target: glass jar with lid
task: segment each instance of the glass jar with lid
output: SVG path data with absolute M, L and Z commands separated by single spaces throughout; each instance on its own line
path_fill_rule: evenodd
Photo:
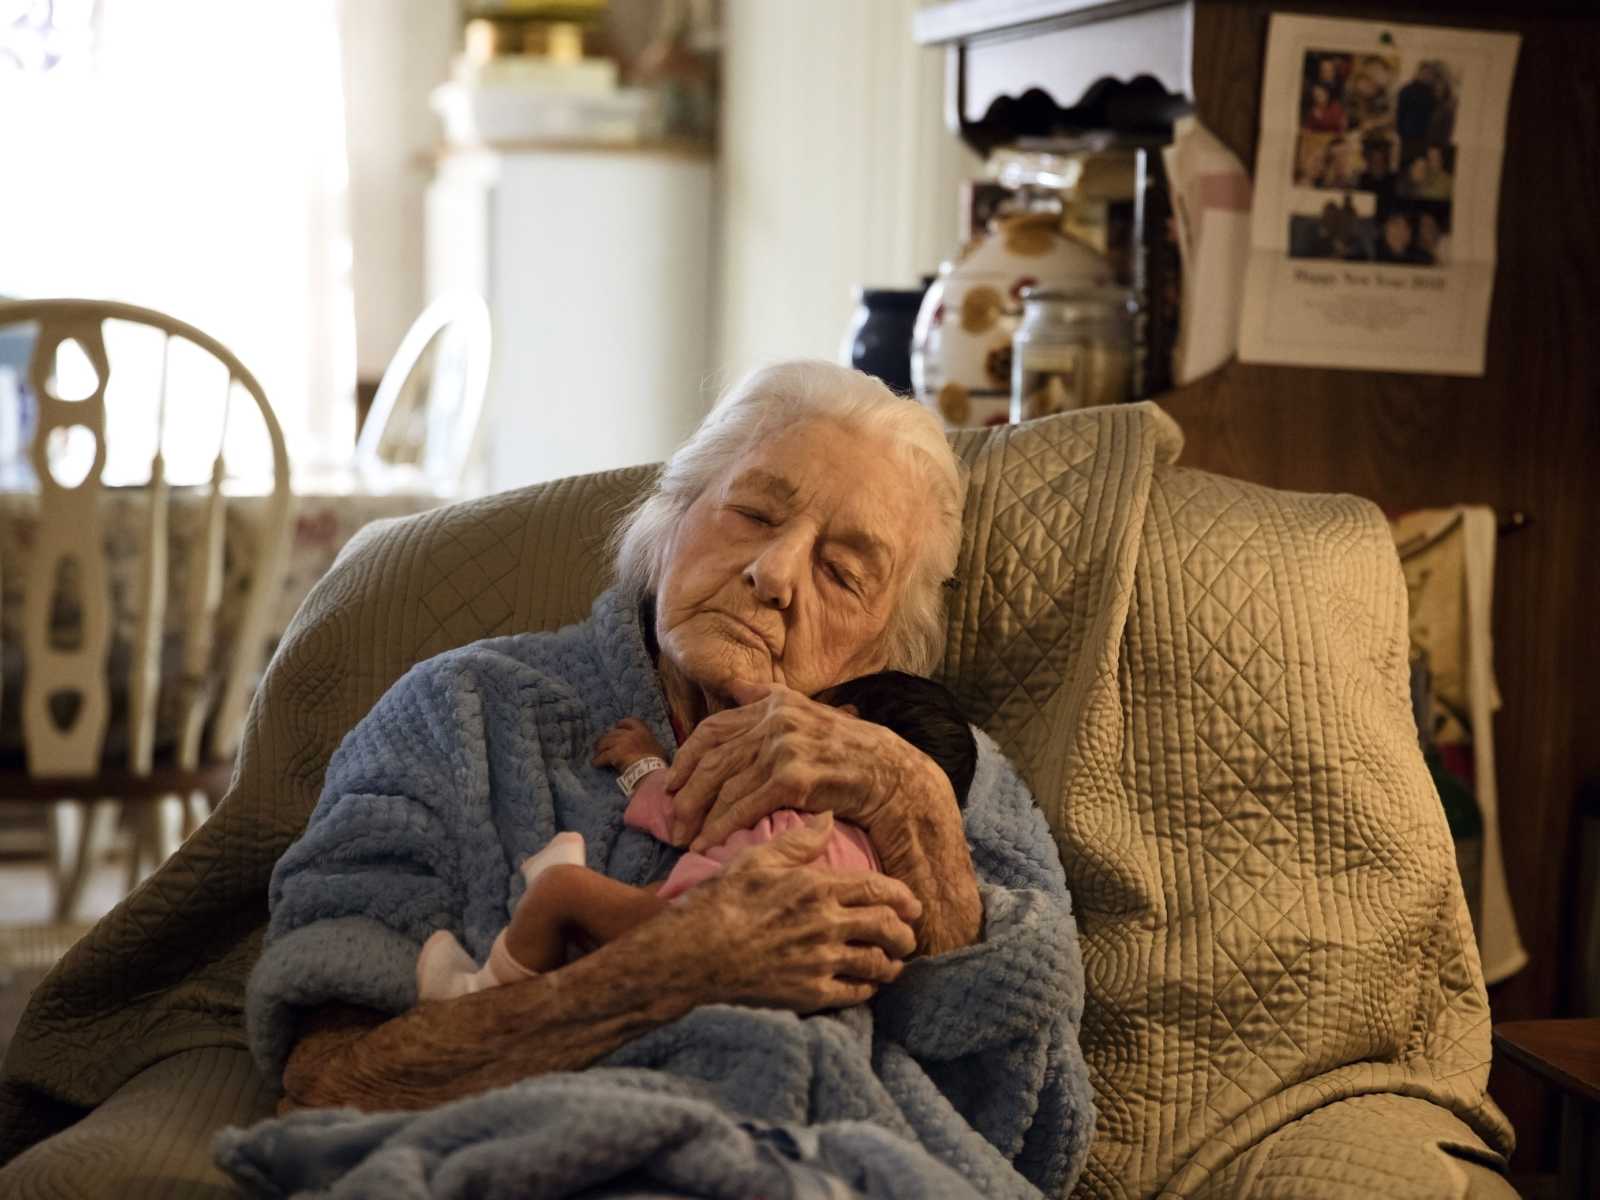
M 1081 289 L 1032 288 L 1023 293 L 1024 310 L 1021 324 L 1013 338 L 1011 417 L 1013 424 L 1072 409 L 1123 402 L 1132 398 L 1135 305 L 1130 291 L 1112 286 Z

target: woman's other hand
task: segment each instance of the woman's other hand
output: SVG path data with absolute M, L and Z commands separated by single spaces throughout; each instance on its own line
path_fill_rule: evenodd
M 865 829 L 887 873 L 908 886 L 926 912 L 913 922 L 921 952 L 935 955 L 973 942 L 981 928 L 981 904 L 960 813 L 948 777 L 930 758 L 887 729 L 821 703 L 783 685 L 735 685 L 733 699 L 741 705 L 704 718 L 681 747 L 666 780 L 674 811 L 673 842 L 699 849 L 716 844 L 779 808 L 832 813 Z

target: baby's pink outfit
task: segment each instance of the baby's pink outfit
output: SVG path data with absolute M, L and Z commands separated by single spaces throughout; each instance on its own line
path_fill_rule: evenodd
M 536 974 L 516 961 L 506 948 L 506 930 L 502 929 L 481 969 L 449 930 L 437 930 L 424 945 L 417 961 L 418 1001 L 450 998 L 528 978 Z M 719 873 L 725 865 L 745 849 L 765 843 L 805 823 L 805 815 L 794 809 L 779 809 L 747 829 L 734 832 L 724 843 L 701 852 L 685 851 L 657 892 L 660 899 L 671 900 Z M 658 768 L 638 782 L 624 814 L 624 823 L 669 843 L 673 805 L 664 785 L 668 772 Z M 859 827 L 837 820 L 818 862 L 836 870 L 881 871 L 881 864 L 867 836 Z M 561 833 L 541 851 L 525 860 L 520 868 L 529 889 L 542 871 L 557 863 L 585 864 L 584 840 L 577 833 Z
M 724 843 L 701 852 L 685 851 L 656 894 L 668 901 L 719 873 L 727 863 L 747 848 L 772 841 L 776 837 L 805 823 L 805 815 L 794 809 L 778 809 L 749 828 L 734 832 Z M 624 814 L 625 825 L 648 832 L 663 842 L 671 842 L 670 825 L 673 814 L 672 801 L 665 788 L 666 769 L 648 773 L 637 785 Z M 881 871 L 881 864 L 865 832 L 850 823 L 835 821 L 832 832 L 817 862 L 837 870 Z

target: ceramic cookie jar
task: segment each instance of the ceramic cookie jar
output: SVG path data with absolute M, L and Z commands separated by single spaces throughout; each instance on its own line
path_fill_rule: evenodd
M 1012 338 L 1022 317 L 1022 293 L 1030 287 L 1071 288 L 1099 287 L 1111 283 L 1111 267 L 1106 257 L 1061 231 L 1059 212 L 1032 212 L 995 219 L 986 236 L 969 243 L 955 260 L 944 264 L 922 302 L 913 335 L 911 378 L 916 398 L 940 412 L 948 429 L 1004 424 L 1010 419 Z

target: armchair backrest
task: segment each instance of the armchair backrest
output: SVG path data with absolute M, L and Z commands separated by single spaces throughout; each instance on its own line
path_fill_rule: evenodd
M 1101 1195 L 1195 1194 L 1264 1137 L 1341 1100 L 1364 1096 L 1412 1097 L 1450 1111 L 1490 1147 L 1509 1152 L 1511 1130 L 1486 1093 L 1490 1057 L 1488 1001 L 1444 815 L 1421 755 L 1409 701 L 1406 588 L 1385 520 L 1375 505 L 1352 496 L 1285 493 L 1174 465 L 1153 470 L 1132 585 L 1115 652 L 1068 723 L 1085 749 L 1073 756 L 1056 828 L 1082 934 L 1088 998 L 1081 1037 L 1101 1115 L 1081 1189 Z M 1398 1147 L 1438 1137 L 1437 1128 L 1398 1117 L 1389 1131 Z

